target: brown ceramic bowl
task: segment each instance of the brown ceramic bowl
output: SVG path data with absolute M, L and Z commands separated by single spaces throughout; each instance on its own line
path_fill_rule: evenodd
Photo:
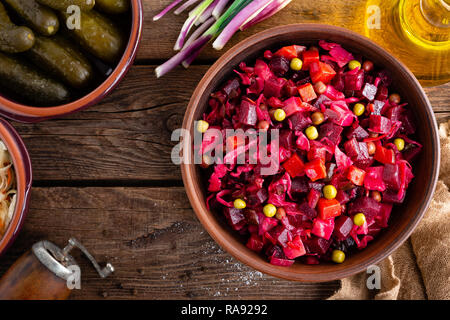
M 343 264 L 305 265 L 297 262 L 290 267 L 280 267 L 269 264 L 265 258 L 246 248 L 245 243 L 222 219 L 221 214 L 208 211 L 205 205 L 205 193 L 206 187 L 202 182 L 201 173 L 197 165 L 184 163 L 181 168 L 186 191 L 196 215 L 212 237 L 233 256 L 242 262 L 264 273 L 290 280 L 313 282 L 328 281 L 344 278 L 362 271 L 386 258 L 408 238 L 423 216 L 433 194 L 438 176 L 440 152 L 436 121 L 430 104 L 422 88 L 411 72 L 400 62 L 386 51 L 365 37 L 345 29 L 326 25 L 308 24 L 298 24 L 279 27 L 262 32 L 241 42 L 222 56 L 209 70 L 199 84 L 192 96 L 184 118 L 183 127 L 193 133 L 193 121 L 200 119 L 207 106 L 210 94 L 232 74 L 232 70 L 242 61 L 251 62 L 263 54 L 265 49 L 274 49 L 293 44 L 308 45 L 316 42 L 321 39 L 339 43 L 353 53 L 359 53 L 379 66 L 383 66 L 392 71 L 394 87 L 402 97 L 406 98 L 417 119 L 419 140 L 424 146 L 423 151 L 413 167 L 415 178 L 408 189 L 406 201 L 402 205 L 394 207 L 389 226 L 363 250 L 348 256 Z M 188 157 L 193 160 L 192 152 Z
M 6 251 L 16 238 L 21 228 L 28 210 L 32 181 L 32 170 L 29 155 L 21 138 L 14 128 L 6 121 L 0 118 L 0 140 L 3 141 L 9 152 L 13 163 L 17 187 L 17 199 L 14 213 L 9 225 L 4 235 L 0 240 L 0 256 Z
M 97 103 L 112 91 L 118 84 L 125 75 L 133 63 L 136 55 L 141 36 L 143 20 L 143 13 L 142 0 L 131 0 L 131 25 L 129 39 L 121 59 L 115 67 L 110 75 L 98 86 L 92 91 L 86 95 L 74 101 L 63 105 L 51 107 L 38 107 L 26 105 L 18 103 L 0 95 L 0 115 L 15 120 L 23 122 L 37 122 L 69 114 L 81 110 Z

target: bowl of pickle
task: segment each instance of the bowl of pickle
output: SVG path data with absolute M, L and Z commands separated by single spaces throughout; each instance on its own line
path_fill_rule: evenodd
M 133 63 L 140 40 L 143 18 L 142 0 L 0 0 L 0 115 L 20 122 L 37 122 L 75 112 L 97 103 L 114 89 L 124 76 Z

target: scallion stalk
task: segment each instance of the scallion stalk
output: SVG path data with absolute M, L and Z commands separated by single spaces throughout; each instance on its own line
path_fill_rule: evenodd
M 188 39 L 185 43 L 183 49 L 187 47 L 188 46 L 199 37 L 215 22 L 215 18 L 211 17 L 197 28 Z
M 214 0 L 214 2 L 210 4 L 206 10 L 202 13 L 196 23 L 196 25 L 199 25 L 203 23 L 209 18 L 212 16 L 212 13 L 217 4 L 219 0 Z
M 189 61 L 190 57 L 195 54 L 205 45 L 212 39 L 218 35 L 240 10 L 253 0 L 235 0 L 221 17 L 206 31 L 200 37 L 184 48 L 170 59 L 163 64 L 157 67 L 155 71 L 157 78 L 161 77 L 179 65 L 185 60 Z
M 166 14 L 176 6 L 184 0 L 174 0 L 171 4 L 164 9 L 158 14 L 153 17 L 153 20 L 156 21 L 163 17 Z
M 255 17 L 269 5 L 273 0 L 253 0 L 238 13 L 236 15 L 227 25 L 221 33 L 214 42 L 213 47 L 217 50 L 221 50 L 226 44 L 229 40 L 239 29 L 246 21 L 251 20 Z
M 189 0 L 186 2 L 177 9 L 174 12 L 175 15 L 178 15 L 185 11 L 185 10 L 199 1 L 201 0 Z
M 224 11 L 227 4 L 228 4 L 229 0 L 219 0 L 218 4 L 217 5 L 214 9 L 212 15 L 217 19 L 221 16 Z
M 244 23 L 240 28 L 241 31 L 250 28 L 250 27 L 271 17 L 286 7 L 292 0 L 276 0 L 268 6 L 262 11 L 253 19 Z
M 191 11 L 188 18 L 185 22 L 181 30 L 177 40 L 175 44 L 174 49 L 176 51 L 180 50 L 183 46 L 185 39 L 192 27 L 202 14 L 207 8 L 214 0 L 204 0 L 203 2 L 198 5 L 195 9 Z

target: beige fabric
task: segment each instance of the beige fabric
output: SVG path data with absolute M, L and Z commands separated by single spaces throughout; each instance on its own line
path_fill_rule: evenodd
M 378 265 L 381 271 L 381 289 L 376 292 L 367 289 L 366 283 L 368 275 L 363 273 L 341 280 L 341 289 L 329 299 L 335 300 L 348 299 L 354 300 L 363 299 L 381 299 L 386 300 L 403 299 L 450 299 L 450 192 L 448 187 L 450 183 L 450 120 L 440 125 L 439 131 L 441 142 L 441 162 L 440 175 L 435 194 L 425 216 L 408 241 L 404 244 L 389 257 Z

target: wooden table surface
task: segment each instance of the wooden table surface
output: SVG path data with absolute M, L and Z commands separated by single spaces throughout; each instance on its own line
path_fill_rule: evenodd
M 117 270 L 113 276 L 100 280 L 87 260 L 75 253 L 82 270 L 82 289 L 73 291 L 71 299 L 184 299 L 188 298 L 203 299 L 309 299 L 326 298 L 338 288 L 338 282 L 307 284 L 289 282 L 261 274 L 238 262 L 220 248 L 205 231 L 193 213 L 184 191 L 179 168 L 170 162 L 171 147 L 170 136 L 173 129 L 180 127 L 185 109 L 194 88 L 210 65 L 222 53 L 207 49 L 199 58 L 196 64 L 187 71 L 180 68 L 161 79 L 155 79 L 154 68 L 172 54 L 171 49 L 185 17 L 167 16 L 158 23 L 153 23 L 152 16 L 168 4 L 171 0 L 144 0 L 145 20 L 142 42 L 136 62 L 124 80 L 114 92 L 99 104 L 79 113 L 59 119 L 32 125 L 13 123 L 23 137 L 31 156 L 34 178 L 30 210 L 22 231 L 13 246 L 0 260 L 0 274 L 4 273 L 14 261 L 37 241 L 47 238 L 62 247 L 71 236 L 78 238 L 101 262 L 110 261 Z M 330 1 L 318 0 L 311 2 L 295 0 L 283 13 L 235 37 L 225 50 L 248 35 L 272 26 L 295 22 L 316 21 L 331 13 L 342 15 L 341 21 L 348 21 L 345 10 L 334 11 Z M 450 84 L 426 89 L 439 121 L 450 117 Z

